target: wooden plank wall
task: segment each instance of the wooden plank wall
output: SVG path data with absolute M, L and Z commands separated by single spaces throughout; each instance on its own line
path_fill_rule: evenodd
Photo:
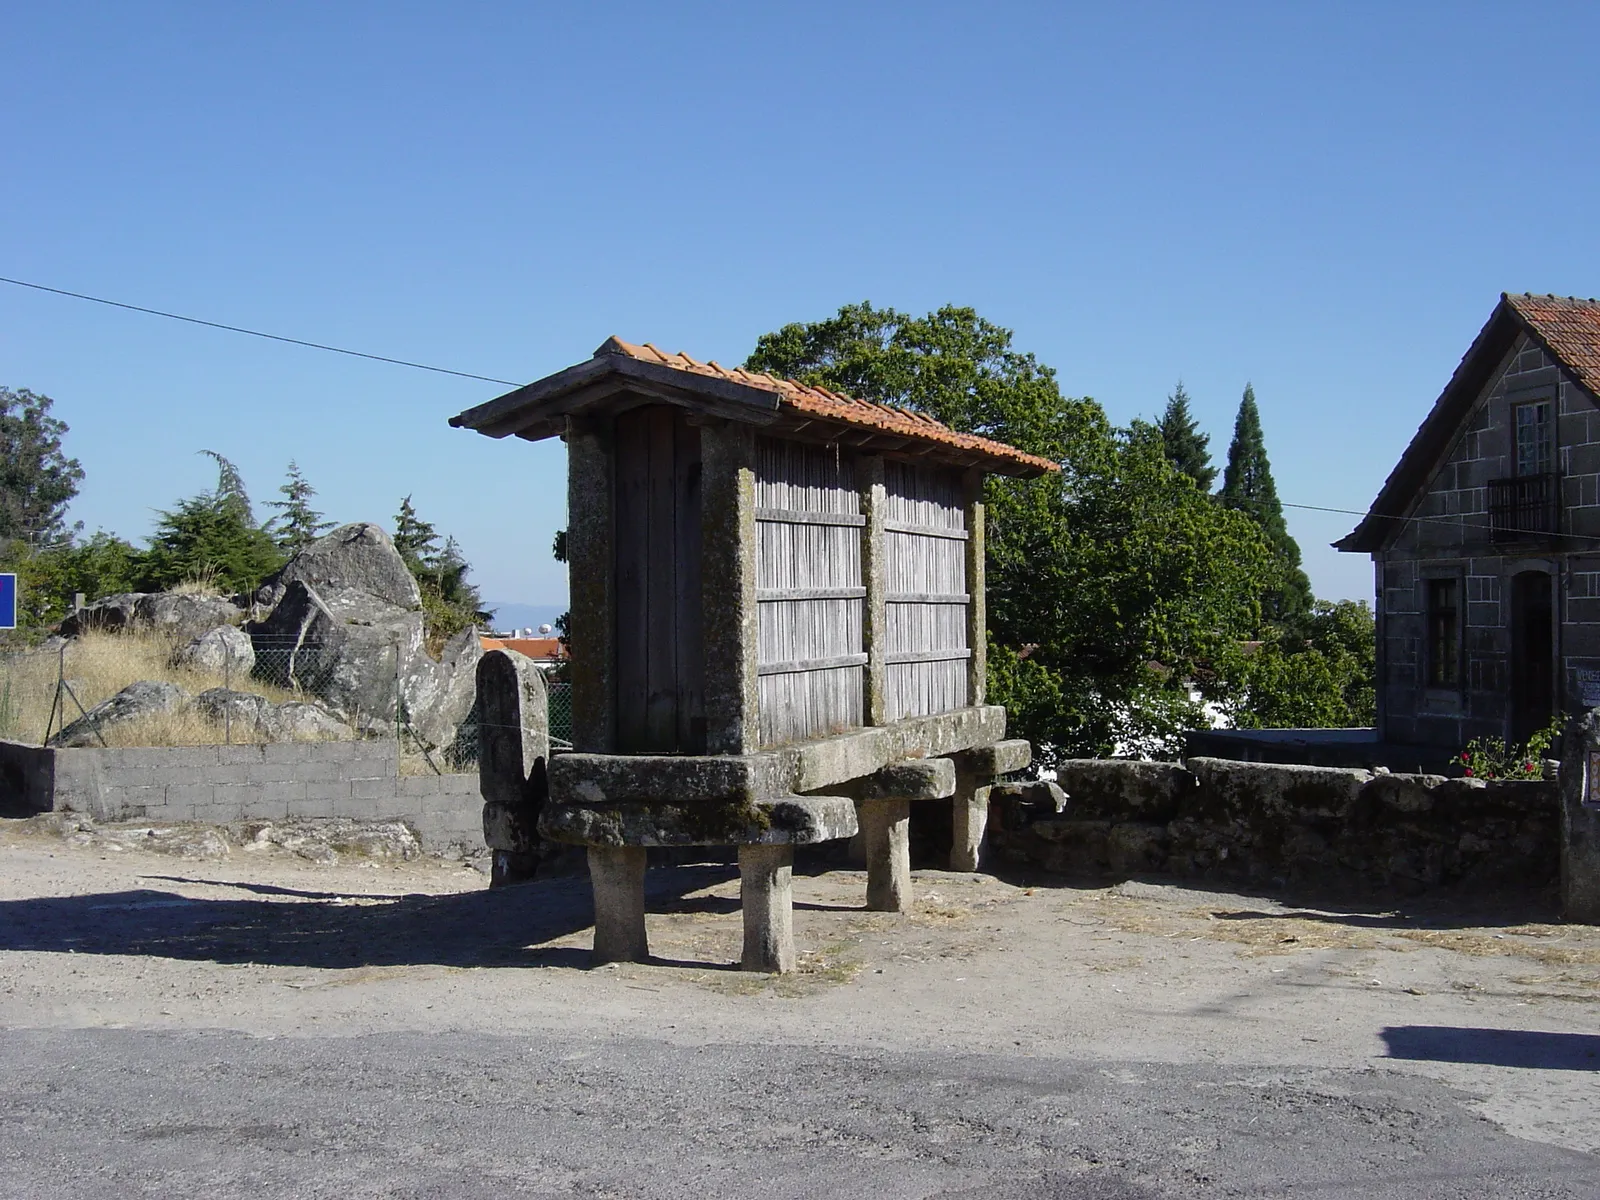
M 756 448 L 757 573 L 760 742 L 766 747 L 855 728 L 863 725 L 864 665 L 862 622 L 865 593 L 861 573 L 862 515 L 853 459 L 836 449 L 762 438 Z
M 890 721 L 952 710 L 969 704 L 967 616 L 966 545 L 968 538 L 961 476 L 958 471 L 933 469 L 890 460 L 885 469 L 886 511 L 885 515 L 887 631 L 886 719 Z
M 654 404 L 620 414 L 615 421 L 615 505 L 617 752 L 703 751 L 705 737 L 701 602 L 700 431 L 688 425 L 680 408 Z

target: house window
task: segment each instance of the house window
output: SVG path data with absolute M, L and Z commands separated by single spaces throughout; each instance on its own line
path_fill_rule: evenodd
M 1543 474 L 1552 470 L 1553 457 L 1552 412 L 1553 405 L 1548 399 L 1516 405 L 1513 409 L 1516 460 L 1515 469 L 1516 476 L 1527 476 Z
M 1459 585 L 1457 578 L 1427 580 L 1427 686 L 1439 688 L 1457 688 L 1460 679 Z

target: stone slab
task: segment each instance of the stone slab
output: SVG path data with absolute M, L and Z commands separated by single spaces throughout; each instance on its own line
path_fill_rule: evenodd
M 630 801 L 589 804 L 547 804 L 540 815 L 537 832 L 551 840 L 591 846 L 773 845 L 810 844 L 853 836 L 857 830 L 854 801 L 842 796 L 788 796 L 751 803 Z

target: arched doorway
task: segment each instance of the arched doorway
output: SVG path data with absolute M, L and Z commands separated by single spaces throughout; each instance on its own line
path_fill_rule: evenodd
M 1544 571 L 1530 570 L 1516 574 L 1511 581 L 1510 733 L 1512 741 L 1519 745 L 1550 722 L 1553 713 L 1553 693 L 1554 617 L 1552 599 L 1551 575 Z

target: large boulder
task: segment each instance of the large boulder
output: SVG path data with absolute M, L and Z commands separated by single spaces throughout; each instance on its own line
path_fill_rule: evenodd
M 294 700 L 277 706 L 261 694 L 220 688 L 207 689 L 194 698 L 194 707 L 216 724 L 230 729 L 235 741 L 280 742 L 346 740 L 353 734 L 351 728 L 315 705 Z
M 201 673 L 241 680 L 248 678 L 255 664 L 255 654 L 250 636 L 237 626 L 221 625 L 191 640 L 172 654 L 172 665 Z
M 298 551 L 282 569 L 264 583 L 255 598 L 259 606 L 269 609 L 278 605 L 292 582 L 304 583 L 325 597 L 351 590 L 405 610 L 419 610 L 422 604 L 418 586 L 387 532 L 375 524 L 360 522 L 341 526 Z
M 89 630 L 116 631 L 135 628 L 153 630 L 177 640 L 189 641 L 221 625 L 238 624 L 244 612 L 231 598 L 176 592 L 122 593 L 101 598 L 70 615 L 61 623 L 60 632 L 65 637 L 75 637 Z
M 256 655 L 256 676 L 278 686 L 303 692 L 361 731 L 390 734 L 401 716 L 418 738 L 433 748 L 450 744 L 474 702 L 474 673 L 482 648 L 476 630 L 465 630 L 447 644 L 441 662 L 426 653 L 423 613 L 396 606 L 372 594 L 352 589 L 322 590 L 294 579 L 265 619 L 249 626 Z M 397 696 L 403 703 L 403 714 L 397 711 Z
M 103 735 L 116 726 L 158 715 L 176 712 L 188 705 L 189 695 L 181 687 L 165 682 L 144 680 L 133 683 L 67 725 L 49 741 L 49 745 L 57 747 L 86 747 L 101 745 Z
M 90 630 L 118 631 L 131 625 L 135 622 L 138 602 L 147 596 L 143 593 L 118 593 L 98 599 L 69 615 L 62 623 L 59 631 L 62 636 L 72 638 Z

